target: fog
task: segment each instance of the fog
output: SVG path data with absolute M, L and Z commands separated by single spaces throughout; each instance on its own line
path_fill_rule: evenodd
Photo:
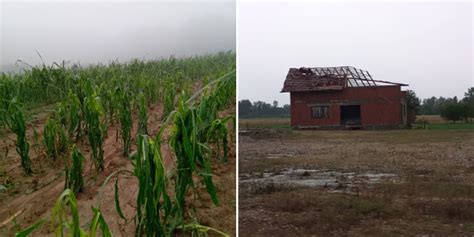
M 277 100 L 281 103 L 289 103 L 289 94 L 280 92 L 289 67 L 352 66 L 367 70 L 376 79 L 410 84 L 402 89 L 413 89 L 419 97 L 443 96 L 448 97 L 457 96 L 461 98 L 468 87 L 474 86 L 473 51 L 473 5 L 471 1 L 459 2 L 360 2 L 332 3 L 326 2 L 274 3 L 270 4 L 260 3 L 238 2 L 238 55 L 239 99 L 261 100 L 268 102 Z
M 41 62 L 37 50 L 47 63 L 58 62 L 68 60 L 84 64 L 116 60 L 123 61 L 133 58 L 143 58 L 148 59 L 173 56 L 177 57 L 203 54 L 221 51 L 235 50 L 235 1 L 211 1 L 138 2 L 25 2 L 3 1 L 1 5 L 1 20 L 0 63 L 4 68 L 9 67 L 19 59 L 32 64 L 37 64 Z

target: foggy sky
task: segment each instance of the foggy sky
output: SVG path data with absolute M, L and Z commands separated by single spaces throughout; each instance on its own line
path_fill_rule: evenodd
M 473 20 L 472 15 L 473 7 L 471 2 L 400 2 L 396 3 L 386 2 L 381 3 L 371 2 L 331 3 L 327 2 L 311 3 L 260 3 L 238 2 L 238 59 L 239 99 L 261 100 L 268 102 L 278 100 L 280 104 L 289 103 L 289 93 L 279 93 L 289 67 L 352 66 L 367 70 L 375 79 L 406 83 L 411 86 L 401 88 L 414 90 L 419 97 L 443 96 L 448 97 L 457 96 L 461 98 L 468 87 L 474 86 L 473 51 Z
M 202 54 L 220 51 L 235 50 L 235 2 L 231 1 L 219 2 L 215 1 L 199 2 L 195 1 L 161 2 L 56 2 L 22 2 L 4 1 L 0 3 L 1 17 L 0 65 L 13 64 L 18 59 L 34 64 L 41 62 L 36 52 L 38 50 L 47 63 L 58 62 L 65 60 L 79 61 L 83 63 L 107 62 L 117 59 L 124 61 L 133 58 L 151 58 Z

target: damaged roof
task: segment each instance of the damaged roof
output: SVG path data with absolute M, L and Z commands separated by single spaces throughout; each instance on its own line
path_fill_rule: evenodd
M 409 86 L 406 84 L 375 80 L 373 79 L 369 72 L 349 66 L 342 66 L 340 67 L 321 67 L 307 68 L 303 67 L 299 68 L 290 68 L 285 81 L 284 86 L 281 92 L 295 92 L 314 91 L 341 90 L 345 87 L 365 87 L 382 86 L 388 84 L 392 85 Z

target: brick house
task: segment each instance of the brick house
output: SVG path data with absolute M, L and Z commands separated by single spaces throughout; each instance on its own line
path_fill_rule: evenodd
M 401 86 L 409 86 L 405 84 L 376 80 L 366 71 L 348 66 L 341 67 L 291 68 L 288 73 L 281 92 L 289 92 L 291 104 L 291 126 L 294 128 L 351 129 L 359 128 L 378 129 L 402 128 L 407 126 L 407 113 L 406 92 L 401 90 Z

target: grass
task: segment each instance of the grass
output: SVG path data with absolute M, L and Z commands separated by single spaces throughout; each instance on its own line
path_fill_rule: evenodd
M 399 211 L 396 203 L 386 202 L 383 198 L 371 196 L 366 197 L 350 196 L 339 194 L 330 194 L 318 191 L 305 189 L 295 189 L 290 191 L 286 190 L 268 195 L 258 195 L 252 199 L 254 203 L 252 208 L 265 210 L 266 215 L 272 216 L 275 215 L 279 218 L 272 220 L 271 225 L 283 227 L 294 227 L 291 232 L 286 228 L 281 228 L 279 233 L 274 229 L 266 230 L 268 235 L 290 236 L 292 231 L 294 236 L 310 234 L 323 236 L 332 235 L 337 235 L 349 231 L 352 227 L 360 225 L 367 221 L 369 217 L 388 220 L 394 217 L 401 217 L 407 212 L 403 211 Z M 240 235 L 245 235 L 253 230 L 245 229 L 246 220 L 241 220 L 245 226 L 240 231 Z M 259 223 L 263 226 L 268 223 Z
M 290 118 L 254 118 L 250 119 L 239 119 L 239 129 L 242 130 L 257 128 L 263 128 L 283 130 L 287 129 L 291 129 Z M 417 115 L 417 121 L 421 121 L 422 118 L 427 122 L 425 126 L 426 129 L 435 130 L 453 130 L 474 129 L 474 123 L 466 123 L 463 121 L 459 121 L 454 123 L 447 121 L 438 115 Z M 417 125 L 416 128 L 420 128 L 420 125 Z
M 426 125 L 426 129 L 439 130 L 445 130 L 470 129 L 474 129 L 474 123 L 468 123 L 459 122 L 455 123 L 446 123 L 432 124 L 428 124 Z
M 456 235 L 464 233 L 472 233 L 472 226 L 474 222 L 474 201 L 456 198 L 439 199 L 436 194 L 431 197 L 429 189 L 421 190 L 428 196 L 424 198 L 414 197 L 403 197 L 401 193 L 397 196 L 390 193 L 363 193 L 359 195 L 349 195 L 334 193 L 327 193 L 323 191 L 297 188 L 289 189 L 284 187 L 280 188 L 273 186 L 273 191 L 253 194 L 251 198 L 243 198 L 243 207 L 262 210 L 265 216 L 275 216 L 279 218 L 273 218 L 269 225 L 294 227 L 290 232 L 287 227 L 279 230 L 271 228 L 264 233 L 283 236 L 288 235 L 292 232 L 296 235 L 305 235 L 309 233 L 318 236 L 324 236 L 339 235 L 343 233 L 351 233 L 357 235 L 383 236 L 395 232 L 402 235 L 407 235 L 429 233 L 436 235 Z M 252 218 L 247 217 L 239 221 L 244 224 L 240 232 L 241 236 L 256 230 L 248 228 L 248 223 Z M 268 219 L 259 224 L 264 227 Z M 245 217 L 245 211 L 240 214 Z M 465 226 L 461 230 L 459 226 Z M 448 186 L 444 187 L 449 190 Z
M 465 123 L 464 121 L 458 121 L 454 123 L 452 121 L 448 121 L 440 116 L 438 115 L 418 115 L 416 118 L 416 123 L 415 128 L 422 128 L 422 124 L 424 120 L 425 124 L 425 129 L 438 130 L 451 130 L 474 129 L 474 124 L 473 122 L 469 123 Z

